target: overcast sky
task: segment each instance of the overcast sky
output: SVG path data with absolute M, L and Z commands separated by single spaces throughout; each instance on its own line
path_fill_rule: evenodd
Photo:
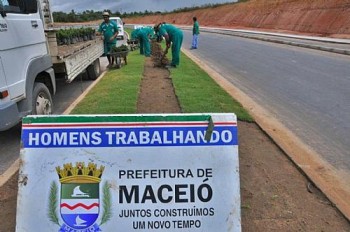
M 50 0 L 52 10 L 58 12 L 56 11 L 70 12 L 72 9 L 76 12 L 82 12 L 86 10 L 103 11 L 104 9 L 108 9 L 114 12 L 118 11 L 122 13 L 127 12 L 127 13 L 136 11 L 139 12 L 143 12 L 146 10 L 155 12 L 156 11 L 171 11 L 175 9 L 186 7 L 198 6 L 206 4 L 211 4 L 231 2 L 235 2 L 238 0 Z

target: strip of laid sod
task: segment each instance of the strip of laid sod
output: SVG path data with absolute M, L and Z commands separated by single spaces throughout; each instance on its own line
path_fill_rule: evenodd
M 229 112 L 235 113 L 240 120 L 249 121 L 254 121 L 246 110 L 217 84 L 210 76 L 185 55 L 181 53 L 181 63 L 179 67 L 175 69 L 171 69 L 171 75 L 176 94 L 178 98 L 183 113 L 204 113 Z M 144 57 L 140 55 L 138 50 L 129 53 L 128 60 L 128 65 L 124 66 L 120 69 L 109 71 L 103 78 L 84 99 L 72 112 L 72 114 L 117 114 L 136 113 L 137 97 L 139 90 L 143 71 Z M 170 60 L 171 54 L 168 54 Z
M 225 91 L 203 70 L 190 59 L 182 53 L 180 65 L 176 68 L 171 70 L 171 76 L 177 97 L 180 103 L 182 111 L 185 113 L 204 112 L 215 113 L 220 112 L 231 113 L 235 113 L 240 120 L 252 122 L 253 120 L 249 114 L 242 106 L 241 104 L 234 99 Z
M 122 114 L 127 113 L 129 114 L 136 113 L 138 95 L 143 71 L 144 69 L 144 56 L 141 56 L 138 51 L 129 52 L 127 58 L 129 63 L 120 69 L 112 69 L 107 72 L 103 78 L 74 109 L 70 114 Z

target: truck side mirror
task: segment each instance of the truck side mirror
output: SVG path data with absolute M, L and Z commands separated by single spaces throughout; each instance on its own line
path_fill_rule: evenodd
M 25 3 L 25 13 L 29 14 L 32 13 L 36 13 L 38 9 L 38 5 L 37 0 L 26 0 Z

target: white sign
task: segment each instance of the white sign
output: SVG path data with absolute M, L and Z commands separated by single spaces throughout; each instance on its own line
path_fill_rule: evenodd
M 147 231 L 241 231 L 239 171 L 237 128 L 236 116 L 231 114 L 173 114 L 167 115 L 71 116 L 27 117 L 23 121 L 21 158 L 23 162 L 20 171 L 16 231 L 71 231 L 77 232 L 104 231 L 108 232 Z

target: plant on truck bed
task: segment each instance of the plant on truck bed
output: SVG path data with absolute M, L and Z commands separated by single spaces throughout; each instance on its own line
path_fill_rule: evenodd
M 60 30 L 56 32 L 57 43 L 59 46 L 61 45 L 65 45 L 76 44 L 74 43 L 95 39 L 95 29 L 91 28 L 85 28 L 81 27 L 83 28 L 78 28 L 60 29 Z

